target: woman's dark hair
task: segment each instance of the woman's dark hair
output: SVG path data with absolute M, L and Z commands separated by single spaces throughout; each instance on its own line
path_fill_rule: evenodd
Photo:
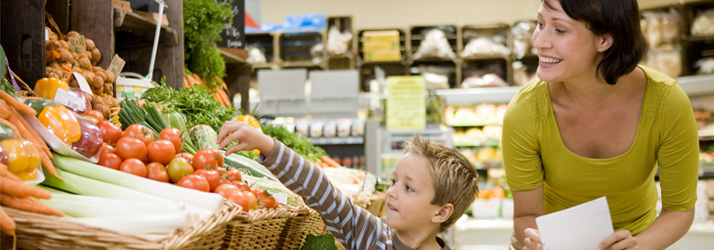
M 598 78 L 603 78 L 609 84 L 614 85 L 619 77 L 632 71 L 646 54 L 648 49 L 648 45 L 640 28 L 640 18 L 638 4 L 636 0 L 555 0 L 560 2 L 564 12 L 572 19 L 585 22 L 588 29 L 597 35 L 602 35 L 609 34 L 612 38 L 612 46 L 604 52 L 603 58 L 598 64 L 596 69 Z M 540 0 L 547 9 L 554 9 L 550 2 L 554 0 Z

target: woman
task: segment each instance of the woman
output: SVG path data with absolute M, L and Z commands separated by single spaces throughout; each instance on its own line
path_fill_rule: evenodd
M 615 232 L 603 240 L 598 247 L 602 249 L 663 249 L 680 239 L 687 231 L 693 221 L 698 165 L 698 142 L 697 131 L 689 99 L 675 80 L 657 71 L 637 64 L 645 54 L 647 45 L 640 31 L 637 0 L 543 0 L 538 13 L 538 26 L 532 38 L 539 55 L 538 79 L 523 87 L 511 101 L 504 120 L 503 149 L 507 181 L 514 197 L 514 237 L 511 249 L 543 249 L 535 221 L 536 217 L 606 196 L 608 201 Z M 656 171 L 660 179 L 663 209 L 659 215 L 655 212 L 658 195 L 654 179 Z

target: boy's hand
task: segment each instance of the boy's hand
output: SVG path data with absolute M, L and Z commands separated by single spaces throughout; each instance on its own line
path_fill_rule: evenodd
M 252 150 L 256 149 L 260 150 L 263 155 L 270 156 L 274 145 L 273 139 L 257 130 L 244 122 L 234 121 L 227 121 L 221 127 L 218 134 L 218 140 L 219 148 L 224 148 L 232 142 L 237 140 L 239 143 L 231 147 L 226 150 L 225 156 L 238 151 Z
M 537 229 L 530 228 L 526 228 L 524 232 L 526 236 L 524 240 L 524 245 L 523 250 L 543 250 L 543 244 L 542 244 L 539 232 Z

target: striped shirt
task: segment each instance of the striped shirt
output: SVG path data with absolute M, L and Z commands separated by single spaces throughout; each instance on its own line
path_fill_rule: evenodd
M 403 250 L 412 249 L 404 244 L 397 238 L 396 231 L 388 226 L 384 219 L 379 218 L 363 208 L 353 204 L 351 200 L 335 187 L 319 169 L 274 138 L 274 145 L 271 155 L 266 158 L 261 153 L 259 162 L 267 168 L 288 188 L 297 194 L 305 198 L 307 205 L 320 213 L 329 231 L 348 249 L 366 249 Z M 442 246 L 442 250 L 450 250 L 443 240 L 437 237 L 437 242 Z

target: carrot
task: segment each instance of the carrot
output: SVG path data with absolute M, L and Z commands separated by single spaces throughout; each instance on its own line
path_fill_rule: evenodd
M 13 124 L 7 120 L 5 119 L 0 118 L 0 123 L 5 125 L 9 127 L 14 131 L 15 131 L 17 135 L 21 138 L 23 138 L 22 135 L 18 134 L 18 128 Z
M 341 167 L 341 165 L 334 160 L 329 157 L 326 156 L 322 156 L 320 159 L 325 163 L 332 167 Z
M 21 198 L 30 197 L 45 199 L 50 199 L 51 195 L 48 191 L 31 186 L 25 184 L 21 182 L 9 181 L 4 181 L 0 183 L 0 192 L 5 194 L 10 195 Z
M 0 206 L 0 228 L 2 231 L 4 233 L 11 236 L 15 236 L 16 224 L 2 208 L 2 206 Z
M 23 182 L 23 181 L 13 174 L 11 173 L 7 170 L 7 166 L 1 163 L 0 164 L 0 177 L 5 178 L 7 178 L 3 181 L 10 181 Z
M 6 119 L 10 115 L 10 111 L 8 106 L 5 101 L 1 100 L 0 101 L 0 117 Z
M 43 153 L 40 153 L 40 159 L 42 163 L 42 164 L 49 173 L 58 178 L 61 180 L 65 180 L 63 178 L 58 175 L 53 164 L 53 163 L 48 155 Z
M 15 109 L 23 112 L 27 114 L 32 114 L 30 115 L 36 116 L 37 115 L 36 111 L 18 100 L 13 97 L 7 93 L 3 91 L 0 91 L 0 98 L 1 98 L 5 101 L 11 106 L 15 108 Z
M 61 211 L 51 207 L 45 204 L 38 203 L 33 201 L 28 198 L 22 198 L 22 199 L 7 195 L 3 194 L 0 194 L 0 203 L 8 207 L 14 208 L 19 210 L 36 213 L 49 215 L 53 215 L 63 217 L 64 213 Z

